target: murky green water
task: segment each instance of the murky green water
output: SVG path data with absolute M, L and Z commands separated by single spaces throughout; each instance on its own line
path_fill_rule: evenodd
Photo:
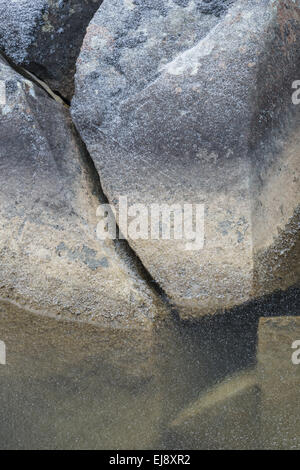
M 252 370 L 256 363 L 258 315 L 247 314 L 228 317 L 227 315 L 191 324 L 183 323 L 175 319 L 156 326 L 153 332 L 149 333 L 102 330 L 96 327 L 38 317 L 2 303 L 0 307 L 0 339 L 6 343 L 7 365 L 0 365 L 0 449 L 101 449 L 260 448 L 265 446 L 261 422 L 261 400 L 258 387 L 243 386 L 244 379 L 239 379 L 240 372 Z M 178 417 L 191 403 L 196 403 L 193 415 L 178 422 Z M 227 388 L 221 384 L 232 377 L 239 377 Z

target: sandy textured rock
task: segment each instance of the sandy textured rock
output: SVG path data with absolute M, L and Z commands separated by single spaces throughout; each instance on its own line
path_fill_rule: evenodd
M 75 69 L 75 63 L 78 56 L 86 28 L 94 13 L 101 4 L 103 0 L 73 0 L 69 1 L 61 0 L 20 0 L 16 1 L 6 0 L 0 0 L 0 47 L 16 64 L 24 66 L 40 78 L 48 83 L 52 89 L 59 92 L 66 98 L 71 99 L 74 87 L 73 80 Z
M 99 172 L 104 190 L 110 201 L 116 205 L 119 195 L 128 197 L 129 204 L 142 203 L 148 207 L 153 203 L 166 204 L 205 203 L 205 247 L 199 251 L 187 251 L 185 241 L 128 240 L 154 278 L 163 288 L 184 317 L 195 317 L 241 304 L 253 298 L 299 283 L 299 160 L 299 107 L 291 105 L 292 82 L 297 79 L 299 70 L 300 10 L 298 1 L 284 0 L 253 0 L 230 2 L 202 2 L 185 0 L 173 2 L 105 1 L 89 25 L 77 65 L 76 94 L 72 104 L 73 117 Z
M 268 449 L 300 449 L 300 430 L 299 421 L 300 409 L 299 398 L 300 376 L 300 364 L 293 363 L 293 354 L 299 363 L 299 345 L 294 345 L 295 341 L 300 341 L 300 317 L 273 317 L 261 319 L 259 324 L 258 361 L 259 382 L 262 392 L 261 416 L 262 428 L 262 445 Z
M 42 90 L 12 70 L 2 59 L 0 65 L 0 81 L 5 82 L 6 102 L 0 106 L 0 260 L 0 296 L 32 311 L 60 318 L 70 318 L 107 326 L 150 331 L 158 310 L 155 297 L 145 282 L 136 275 L 128 262 L 118 254 L 112 241 L 104 242 L 97 240 L 96 229 L 99 220 L 96 216 L 96 210 L 100 202 L 96 180 L 88 163 L 86 152 L 81 143 L 70 120 L 68 110 L 53 100 Z

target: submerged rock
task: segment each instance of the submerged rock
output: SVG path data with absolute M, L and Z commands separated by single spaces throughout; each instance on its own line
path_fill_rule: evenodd
M 300 409 L 299 398 L 300 376 L 300 317 L 281 317 L 262 318 L 259 325 L 258 336 L 258 374 L 259 382 L 262 392 L 261 414 L 262 432 L 262 445 L 267 449 L 297 450 L 300 445 L 300 430 L 299 419 Z
M 197 400 L 184 408 L 170 424 L 170 432 L 174 433 L 181 446 L 198 449 L 227 449 L 236 450 L 256 448 L 260 432 L 259 412 L 260 400 L 260 391 L 257 382 L 256 370 L 250 370 L 241 372 L 230 377 L 201 394 Z
M 75 66 L 87 25 L 103 0 L 72 0 L 68 1 L 62 0 L 24 0 L 20 1 L 0 0 L 0 49 L 17 64 L 24 66 L 43 80 L 47 82 L 52 89 L 68 99 L 72 98 L 74 87 L 73 79 L 75 71 Z
M 0 302 L 0 323 L 1 339 L 5 341 L 8 353 L 7 367 L 0 367 L 0 379 L 2 385 L 0 389 L 0 431 L 1 449 L 79 449 L 103 449 L 111 448 L 126 449 L 155 448 L 155 443 L 160 431 L 162 397 L 157 386 L 159 377 L 152 360 L 145 369 L 146 357 L 140 353 L 145 348 L 145 334 L 136 335 L 132 330 L 102 328 L 98 325 L 88 325 L 83 323 L 66 321 L 58 321 L 54 318 L 39 317 L 17 308 Z M 140 340 L 140 352 L 137 348 Z M 151 372 L 152 381 L 148 379 Z
M 197 317 L 242 304 L 252 299 L 299 283 L 299 205 L 300 199 L 299 170 L 300 154 L 299 150 L 300 108 L 292 105 L 292 82 L 297 79 L 300 66 L 300 3 L 289 0 L 213 1 L 126 1 L 121 4 L 116 1 L 105 1 L 89 25 L 77 64 L 76 93 L 72 103 L 72 115 L 94 161 L 109 201 L 117 206 L 118 196 L 127 196 L 129 205 L 140 202 L 150 210 L 151 204 L 204 204 L 205 245 L 202 250 L 187 250 L 186 239 L 172 240 L 134 239 L 128 236 L 129 242 L 143 263 L 185 318 Z
M 0 119 L 0 256 L 1 260 L 0 279 L 0 297 L 31 311 L 63 319 L 75 319 L 109 327 L 143 331 L 151 338 L 151 330 L 159 309 L 155 296 L 144 281 L 138 276 L 126 258 L 116 251 L 113 241 L 98 241 L 96 234 L 97 223 L 96 210 L 101 202 L 97 179 L 93 175 L 93 170 L 88 161 L 88 156 L 71 122 L 68 110 L 48 96 L 46 92 L 12 70 L 8 64 L 0 59 L 0 83 L 5 85 L 5 95 L 1 94 Z M 149 346 L 145 339 L 144 346 Z

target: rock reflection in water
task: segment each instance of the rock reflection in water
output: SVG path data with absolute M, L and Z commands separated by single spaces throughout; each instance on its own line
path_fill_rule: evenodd
M 0 367 L 1 386 L 0 393 L 0 440 L 2 449 L 111 449 L 250 448 L 263 448 L 260 424 L 260 402 L 259 393 L 252 401 L 244 398 L 260 387 L 251 379 L 250 389 L 236 377 L 245 377 L 245 370 L 256 370 L 257 329 L 259 318 L 266 313 L 252 306 L 245 310 L 204 319 L 195 323 L 183 322 L 175 318 L 166 320 L 156 325 L 152 333 L 128 330 L 105 330 L 92 325 L 61 321 L 51 318 L 39 317 L 3 303 L 0 308 L 0 339 L 7 344 L 7 364 Z M 206 400 L 211 396 L 216 397 L 216 404 L 206 408 L 204 416 L 200 412 L 204 405 L 201 396 Z M 229 434 L 228 429 L 231 420 L 243 423 L 243 440 L 239 426 Z M 192 418 L 193 427 L 189 427 L 189 412 L 196 403 L 195 414 Z M 224 390 L 224 403 L 220 398 Z M 227 393 L 233 395 L 228 402 Z

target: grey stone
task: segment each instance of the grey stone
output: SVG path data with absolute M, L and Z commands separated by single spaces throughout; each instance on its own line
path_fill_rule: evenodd
M 6 0 L 0 0 L 0 49 L 12 60 L 17 64 L 24 66 L 43 80 L 47 82 L 52 89 L 58 92 L 66 98 L 71 99 L 74 89 L 73 79 L 75 71 L 75 65 L 85 33 L 86 28 L 94 13 L 101 4 L 103 0 L 73 0 L 69 1 L 61 0 L 20 0 L 16 1 Z
M 145 2 L 127 0 L 121 4 L 116 1 L 105 1 L 89 25 L 77 64 L 76 93 L 72 103 L 72 116 L 98 170 L 105 193 L 111 203 L 117 204 L 118 196 L 127 196 L 129 204 L 141 203 L 148 207 L 153 203 L 166 204 L 205 203 L 205 245 L 203 250 L 187 252 L 185 240 L 128 240 L 145 266 L 178 308 L 183 318 L 195 317 L 233 307 L 272 292 L 299 284 L 299 124 L 299 107 L 291 105 L 292 83 L 297 79 L 299 68 L 300 12 L 298 0 L 252 0 L 231 2 L 165 1 Z
M 0 282 L 0 297 L 33 312 L 61 319 L 76 320 L 114 328 L 128 329 L 141 335 L 144 330 L 146 350 L 151 344 L 151 331 L 160 308 L 153 292 L 117 248 L 112 240 L 101 241 L 97 239 L 96 230 L 99 219 L 96 215 L 97 208 L 102 202 L 97 180 L 94 175 L 85 150 L 73 126 L 67 109 L 49 97 L 46 92 L 11 69 L 9 65 L 0 59 L 0 81 L 5 84 L 6 96 L 0 107 L 0 255 L 1 259 Z
M 293 353 L 299 359 L 299 345 L 295 348 L 294 342 L 300 340 L 300 317 L 270 317 L 260 319 L 258 350 L 257 356 L 258 362 L 258 376 L 262 394 L 261 412 L 262 430 L 262 445 L 268 449 L 275 449 L 294 450 L 300 448 L 300 428 L 299 421 L 300 409 L 299 398 L 300 376 L 300 364 L 293 363 Z

